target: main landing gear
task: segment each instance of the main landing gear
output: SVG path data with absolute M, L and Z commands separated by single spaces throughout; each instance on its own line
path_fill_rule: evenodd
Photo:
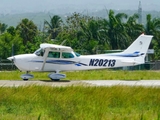
M 47 76 L 53 81 L 59 81 L 61 79 L 66 78 L 66 75 L 65 74 L 55 73 L 51 73 Z
M 61 74 L 58 72 L 54 73 L 51 73 L 47 76 L 53 81 L 59 81 L 61 79 L 66 78 L 66 75 L 65 74 Z M 27 74 L 22 74 L 21 77 L 24 81 L 29 81 L 27 80 L 35 77 L 31 74 L 30 75 L 28 70 L 26 73 Z

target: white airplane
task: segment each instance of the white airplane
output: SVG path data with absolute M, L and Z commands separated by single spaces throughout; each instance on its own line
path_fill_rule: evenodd
M 8 59 L 14 62 L 18 69 L 22 71 L 26 71 L 26 74 L 21 75 L 22 80 L 27 80 L 34 77 L 33 75 L 29 74 L 30 71 L 49 72 L 53 72 L 48 75 L 48 77 L 52 80 L 57 81 L 66 77 L 65 73 L 64 75 L 58 72 L 64 71 L 85 70 L 96 69 L 111 68 L 129 66 L 133 66 L 145 63 L 145 56 L 146 54 L 152 38 L 154 36 L 148 35 L 141 34 L 125 51 L 118 53 L 106 54 L 86 55 L 81 55 L 73 51 L 71 47 L 59 45 L 49 44 L 45 43 L 41 44 L 39 49 L 37 50 L 32 54 L 27 54 L 17 55 L 7 58 Z

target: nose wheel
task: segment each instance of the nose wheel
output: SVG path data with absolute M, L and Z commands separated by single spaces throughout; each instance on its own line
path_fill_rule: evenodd
M 22 74 L 21 77 L 24 81 L 29 81 L 27 80 L 35 77 L 31 74 L 30 75 L 28 71 L 27 70 L 26 74 Z

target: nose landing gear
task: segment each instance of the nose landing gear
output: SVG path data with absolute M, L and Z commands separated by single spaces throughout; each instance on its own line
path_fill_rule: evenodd
M 31 74 L 30 75 L 28 70 L 26 73 L 27 74 L 22 74 L 21 77 L 24 81 L 29 81 L 27 80 L 35 77 Z

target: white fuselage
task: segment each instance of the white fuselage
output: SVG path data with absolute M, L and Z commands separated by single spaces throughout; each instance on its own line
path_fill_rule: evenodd
M 104 54 L 100 55 L 82 55 L 78 57 L 72 52 L 74 54 L 74 58 L 53 58 L 47 57 L 46 60 L 44 56 L 38 56 L 35 54 L 28 54 L 18 55 L 14 56 L 14 62 L 17 67 L 22 71 L 61 71 L 65 71 L 80 70 L 99 69 L 110 68 L 126 66 L 132 66 L 136 64 L 134 61 L 133 57 L 128 57 L 126 58 L 118 56 L 112 56 Z

